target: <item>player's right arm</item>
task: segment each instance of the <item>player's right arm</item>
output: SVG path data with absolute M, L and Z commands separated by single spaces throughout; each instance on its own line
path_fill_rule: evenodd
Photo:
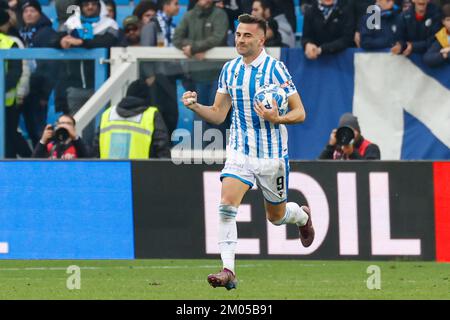
M 202 105 L 197 102 L 197 93 L 189 91 L 183 94 L 182 101 L 185 106 L 193 111 L 199 115 L 203 119 L 208 122 L 212 124 L 218 125 L 224 122 L 231 107 L 232 103 L 230 95 L 227 93 L 223 93 L 217 92 L 213 106 L 206 106 Z

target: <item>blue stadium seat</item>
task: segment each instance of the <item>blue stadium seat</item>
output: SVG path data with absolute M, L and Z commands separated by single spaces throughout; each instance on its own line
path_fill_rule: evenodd
M 129 6 L 130 4 L 130 0 L 115 0 L 116 5 L 119 6 Z
M 122 29 L 123 27 L 123 21 L 127 16 L 132 15 L 134 8 L 133 6 L 125 5 L 127 6 L 118 5 L 117 8 L 117 14 L 116 18 L 117 22 Z
M 297 29 L 296 33 L 298 33 L 302 34 L 303 28 L 303 23 L 304 17 L 299 6 L 296 6 L 295 9 L 296 16 L 297 22 Z
M 52 21 L 52 25 L 55 30 L 57 30 L 58 26 L 58 22 L 57 18 L 56 7 L 53 5 L 44 5 L 46 6 L 42 6 L 42 10 L 45 15 Z
M 184 6 L 180 6 L 180 10 L 178 15 L 174 17 L 173 22 L 178 26 L 182 18 L 187 11 L 187 5 L 182 5 Z

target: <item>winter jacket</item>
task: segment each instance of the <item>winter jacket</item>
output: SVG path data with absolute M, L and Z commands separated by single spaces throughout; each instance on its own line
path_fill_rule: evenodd
M 348 0 L 348 8 L 355 30 L 353 31 L 359 31 L 359 27 L 361 24 L 362 19 L 364 18 L 367 13 L 367 8 L 370 6 L 375 4 L 376 0 Z
M 425 52 L 433 40 L 434 36 L 439 30 L 441 26 L 441 14 L 439 9 L 434 4 L 430 3 L 428 5 L 425 17 L 420 22 L 416 18 L 415 8 L 413 4 L 411 8 L 401 14 L 399 18 L 398 25 L 397 39 L 402 45 L 403 50 L 406 49 L 407 43 L 405 42 L 412 42 L 413 53 L 425 53 Z
M 441 49 L 448 47 L 450 47 L 449 34 L 444 26 L 435 36 L 435 40 L 428 49 L 424 56 L 424 62 L 428 65 L 432 67 L 436 67 L 442 65 L 446 63 L 450 63 L 450 58 L 445 59 L 440 52 Z
M 206 9 L 196 5 L 193 9 L 187 12 L 176 29 L 174 34 L 173 43 L 175 47 L 181 50 L 185 46 L 190 45 L 192 48 L 192 54 L 201 53 L 211 49 L 215 47 L 226 46 L 226 42 L 228 30 L 228 18 L 224 10 L 213 6 Z M 215 81 L 222 67 L 223 63 L 207 61 L 193 62 L 189 63 L 188 68 L 194 81 L 205 82 Z
M 293 32 L 296 33 L 297 29 L 297 22 L 295 10 L 295 4 L 293 0 L 273 0 L 274 8 L 274 12 L 271 13 L 274 17 L 280 14 L 284 14 Z
M 175 31 L 173 42 L 176 47 L 181 50 L 185 45 L 192 45 L 192 54 L 203 52 L 213 48 L 226 45 L 226 39 L 228 27 L 228 18 L 224 10 L 221 9 L 214 6 L 206 9 L 202 8 L 198 4 L 194 8 L 186 13 Z
M 344 50 L 352 45 L 353 41 L 354 28 L 349 9 L 344 4 L 342 0 L 337 2 L 337 5 L 326 20 L 323 13 L 320 9 L 318 5 L 316 4 L 308 8 L 305 13 L 302 44 L 305 48 L 307 43 L 312 43 L 321 47 L 324 54 L 329 53 L 335 53 Z
M 5 87 L 6 85 L 6 92 L 15 86 L 16 86 L 16 94 L 17 100 L 22 101 L 29 94 L 29 90 L 30 72 L 29 63 L 25 60 L 10 60 L 8 70 L 14 70 L 10 76 L 7 75 Z M 13 40 L 16 44 L 12 48 L 25 48 L 23 43 L 18 32 L 14 28 L 10 28 L 8 34 Z M 20 76 L 18 82 L 16 80 L 16 76 Z M 21 65 L 21 71 L 19 65 Z
M 92 49 L 95 48 L 110 48 L 118 44 L 119 27 L 116 21 L 106 16 L 107 12 L 104 4 L 100 1 L 101 5 L 100 15 L 99 16 L 100 20 L 91 24 L 92 28 L 92 34 L 83 34 L 82 32 L 84 29 L 79 15 L 75 14 L 70 17 L 61 28 L 59 34 L 59 43 L 62 38 L 67 35 L 71 35 L 74 37 L 83 39 L 83 43 L 80 48 Z M 95 68 L 94 61 L 70 61 L 65 64 L 64 74 L 67 81 L 67 86 L 88 89 L 94 89 L 95 73 Z
M 27 62 L 31 73 L 29 82 L 30 90 L 30 94 L 32 94 L 40 99 L 47 100 L 52 90 L 57 79 L 56 79 L 55 74 L 57 74 L 58 66 L 57 62 L 48 60 L 28 60 Z M 58 47 L 58 35 L 52 27 L 52 22 L 43 13 L 36 24 L 28 26 L 23 26 L 19 31 L 20 35 L 24 42 L 26 48 Z
M 394 46 L 398 38 L 397 35 L 398 29 L 398 25 L 397 27 L 399 16 L 398 9 L 392 9 L 392 10 L 381 12 L 381 19 L 380 28 L 370 27 L 368 25 L 368 20 L 371 19 L 371 15 L 367 14 L 362 20 L 360 27 L 361 37 L 361 48 L 368 50 L 376 50 L 390 48 Z
M 36 145 L 34 150 L 32 154 L 32 158 L 40 158 L 61 159 L 62 156 L 66 156 L 70 155 L 74 159 L 85 158 L 89 158 L 90 156 L 89 150 L 83 141 L 81 137 L 75 140 L 71 140 L 68 144 L 62 144 L 56 147 L 55 142 L 51 141 L 44 145 L 40 142 Z
M 287 46 L 291 48 L 295 47 L 296 43 L 295 34 L 289 22 L 284 14 L 279 14 L 273 17 L 273 19 L 277 21 L 278 25 L 278 30 L 281 35 L 282 39 L 282 42 Z
M 327 160 L 338 160 L 334 158 L 338 156 L 338 159 L 349 160 L 380 160 L 381 156 L 379 146 L 366 140 L 362 136 L 354 143 L 354 150 L 352 154 L 348 157 L 343 154 L 339 151 L 338 151 L 336 146 L 328 145 L 324 149 L 318 159 Z M 364 150 L 361 150 L 361 148 L 364 144 Z

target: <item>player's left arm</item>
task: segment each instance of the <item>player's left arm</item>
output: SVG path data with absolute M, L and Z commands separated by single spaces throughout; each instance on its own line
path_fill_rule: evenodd
M 277 104 L 275 100 L 273 102 L 273 108 L 269 109 L 265 108 L 263 104 L 256 102 L 255 105 L 255 110 L 257 114 L 265 120 L 275 124 L 295 124 L 300 123 L 305 121 L 306 115 L 304 107 L 299 94 L 296 92 L 288 97 L 289 112 L 283 116 L 279 115 Z
M 295 124 L 304 122 L 306 118 L 306 113 L 300 96 L 297 92 L 288 97 L 289 112 L 283 116 L 279 116 L 275 123 L 280 124 Z M 278 109 L 277 112 L 278 115 Z

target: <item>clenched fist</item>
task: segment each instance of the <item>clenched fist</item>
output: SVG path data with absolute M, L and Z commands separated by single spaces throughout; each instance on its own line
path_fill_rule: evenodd
M 188 108 L 192 110 L 197 104 L 197 93 L 195 92 L 188 91 L 183 94 L 182 99 L 183 104 Z

